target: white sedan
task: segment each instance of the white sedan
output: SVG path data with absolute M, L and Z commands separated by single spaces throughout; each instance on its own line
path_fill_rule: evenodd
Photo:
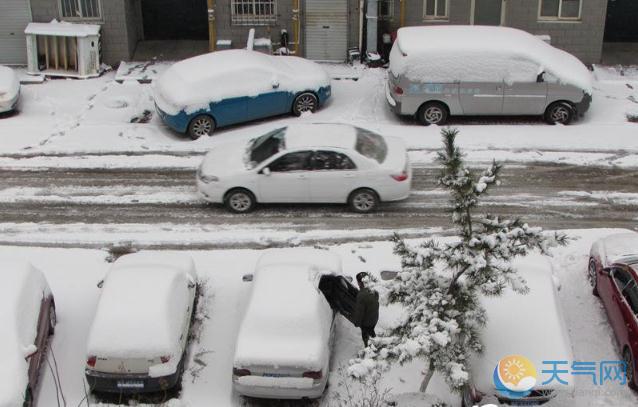
M 303 249 L 269 250 L 259 258 L 252 280 L 252 292 L 238 335 L 233 366 L 233 381 L 235 390 L 240 394 L 253 397 L 283 399 L 317 398 L 321 396 L 327 383 L 331 350 L 334 339 L 334 317 L 338 311 L 347 318 L 351 316 L 356 300 L 357 290 L 342 274 L 341 258 L 327 250 Z
M 367 213 L 375 210 L 380 202 L 402 200 L 410 195 L 412 172 L 404 143 L 398 138 L 382 136 L 366 129 L 342 124 L 305 124 L 280 128 L 249 141 L 233 141 L 217 146 L 206 155 L 197 172 L 197 183 L 199 191 L 205 200 L 215 203 L 223 203 L 231 212 L 244 213 L 251 211 L 257 203 L 348 203 L 354 212 Z
M 17 106 L 20 94 L 20 82 L 14 70 L 4 66 L 0 66 L 0 113 L 14 111 Z
M 121 257 L 113 264 L 106 277 L 100 285 L 103 289 L 89 335 L 85 375 L 91 391 L 121 394 L 167 391 L 179 386 L 184 369 L 186 349 L 196 299 L 197 279 L 194 263 L 189 255 L 175 255 L 168 253 L 137 253 Z

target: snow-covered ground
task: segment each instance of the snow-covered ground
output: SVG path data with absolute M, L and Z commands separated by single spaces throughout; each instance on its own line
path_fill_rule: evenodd
M 151 84 L 141 84 L 136 81 L 117 82 L 113 72 L 91 80 L 50 80 L 42 84 L 23 84 L 19 114 L 0 118 L 0 133 L 3 139 L 0 149 L 0 167 L 23 168 L 52 167 L 100 168 L 107 167 L 194 167 L 200 155 L 216 144 L 230 138 L 250 138 L 291 122 L 345 122 L 364 126 L 388 135 L 403 137 L 413 151 L 412 158 L 417 162 L 432 162 L 433 151 L 440 147 L 439 127 L 423 127 L 410 120 L 397 117 L 387 108 L 384 93 L 385 69 L 359 69 L 328 65 L 327 69 L 337 78 L 344 77 L 344 70 L 357 80 L 332 80 L 333 96 L 323 109 L 302 119 L 285 116 L 218 130 L 213 137 L 192 141 L 169 130 L 156 115 L 152 99 Z M 594 73 L 594 95 L 591 109 L 582 120 L 569 126 L 550 126 L 536 118 L 456 118 L 450 123 L 461 130 L 459 141 L 471 161 L 488 161 L 492 158 L 526 162 L 535 161 L 592 165 L 638 166 L 638 141 L 636 124 L 627 121 L 626 114 L 638 110 L 638 78 L 633 74 L 599 66 Z M 167 68 L 167 64 L 156 64 L 153 69 L 160 72 Z M 149 117 L 149 123 L 135 122 Z
M 233 351 L 239 323 L 248 298 L 250 283 L 242 281 L 242 276 L 252 271 L 261 252 L 257 250 L 188 251 L 194 258 L 200 277 L 205 283 L 205 300 L 198 311 L 205 316 L 203 326 L 197 338 L 190 346 L 190 357 L 181 398 L 170 402 L 170 406 L 240 406 L 242 401 L 232 390 L 231 375 Z M 4 258 L 28 258 L 45 273 L 56 299 L 59 320 L 52 346 L 59 368 L 61 385 L 68 405 L 78 405 L 84 396 L 83 373 L 86 344 L 90 323 L 95 312 L 100 290 L 95 286 L 103 277 L 109 266 L 106 252 L 95 250 L 0 246 L 0 256 Z M 551 260 L 560 280 L 562 288 L 559 294 L 576 360 L 585 361 L 617 360 L 619 357 L 609 323 L 598 299 L 592 295 L 585 273 L 590 245 L 595 239 L 618 230 L 599 229 L 566 231 L 574 239 L 568 246 L 556 250 Z M 345 273 L 352 276 L 361 271 L 368 271 L 378 276 L 382 270 L 398 270 L 400 261 L 392 253 L 391 243 L 350 243 L 326 248 L 342 256 Z M 559 406 L 632 406 L 638 402 L 638 396 L 626 387 L 611 382 L 603 386 L 592 386 L 590 377 L 577 378 L 575 399 L 567 398 L 551 404 Z M 362 346 L 358 330 L 339 316 L 337 335 L 330 377 L 330 386 L 322 404 L 327 406 L 336 394 L 345 392 L 340 371 Z M 422 367 L 417 362 L 393 369 L 384 379 L 380 387 L 396 394 L 416 391 L 420 380 Z M 55 405 L 56 394 L 51 374 L 47 369 L 42 387 L 41 400 L 44 406 Z M 440 379 L 435 377 L 429 390 L 452 405 L 458 405 L 459 399 L 449 392 Z M 381 308 L 381 327 L 387 310 Z M 543 328 L 538 326 L 541 337 Z

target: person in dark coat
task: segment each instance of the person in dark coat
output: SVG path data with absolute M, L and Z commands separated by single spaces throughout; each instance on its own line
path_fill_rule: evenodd
M 362 338 L 365 346 L 368 346 L 369 337 L 376 338 L 375 327 L 378 321 L 379 309 L 379 296 L 377 292 L 365 286 L 364 279 L 369 275 L 365 272 L 361 272 L 356 275 L 357 282 L 360 289 L 356 299 L 356 303 L 353 315 L 354 324 L 361 329 Z

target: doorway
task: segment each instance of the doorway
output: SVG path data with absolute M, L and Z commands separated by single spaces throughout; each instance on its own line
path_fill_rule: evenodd
M 503 24 L 505 12 L 505 0 L 472 0 L 472 4 L 471 23 L 475 25 L 481 25 L 498 26 Z
M 142 0 L 142 16 L 145 40 L 207 40 L 209 35 L 208 30 L 208 9 L 206 0 Z
M 608 4 L 604 38 L 605 42 L 638 42 L 638 1 L 634 0 L 609 0 Z

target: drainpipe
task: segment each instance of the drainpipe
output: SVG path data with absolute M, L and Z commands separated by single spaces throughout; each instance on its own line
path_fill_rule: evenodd
M 215 13 L 215 0 L 207 0 L 208 6 L 208 15 L 209 37 L 209 51 L 215 51 L 216 47 L 216 36 Z
M 293 29 L 294 49 L 294 55 L 299 56 L 300 46 L 300 0 L 293 0 L 292 19 Z
M 359 0 L 359 11 L 360 9 L 359 18 L 359 40 L 358 47 L 360 52 L 362 53 L 363 51 L 363 40 L 364 20 L 365 0 Z
M 405 22 L 406 4 L 406 0 L 400 0 L 400 27 L 404 27 L 405 26 Z
M 366 52 L 377 52 L 377 41 L 378 19 L 378 0 L 368 0 L 367 3 L 366 19 L 367 23 L 367 37 Z

